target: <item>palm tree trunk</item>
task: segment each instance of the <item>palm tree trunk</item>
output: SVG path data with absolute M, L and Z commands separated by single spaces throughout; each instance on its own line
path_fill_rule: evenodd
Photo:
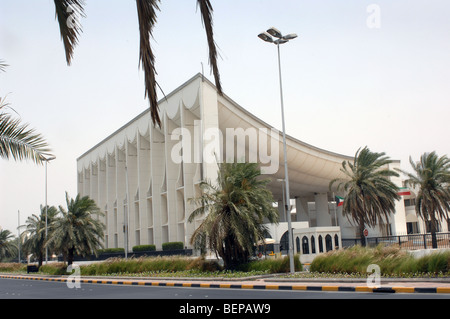
M 436 226 L 437 222 L 435 218 L 434 217 L 434 213 L 432 217 L 431 215 L 431 232 L 432 244 L 432 248 L 434 249 L 438 248 L 437 245 L 437 235 L 436 237 L 437 224 Z
M 361 246 L 364 247 L 366 247 L 366 239 L 364 233 L 364 231 L 365 227 L 364 222 L 360 222 L 359 229 L 359 233 L 361 242 Z
M 73 263 L 74 257 L 74 248 L 70 248 L 68 251 L 68 255 L 67 259 L 68 261 L 68 265 L 71 265 Z
M 227 236 L 224 241 L 224 243 L 223 247 L 221 251 L 221 256 L 223 260 L 225 269 L 230 269 L 231 265 L 232 258 L 231 253 L 232 249 L 230 243 L 229 236 Z
M 38 257 L 38 267 L 41 267 L 43 263 L 43 254 L 40 253 Z

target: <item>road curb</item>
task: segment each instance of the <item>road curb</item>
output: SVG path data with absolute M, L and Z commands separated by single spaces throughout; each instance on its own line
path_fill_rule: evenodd
M 216 283 L 180 281 L 155 281 L 132 279 L 115 279 L 109 278 L 105 279 L 91 278 L 80 278 L 78 282 L 88 284 L 130 285 L 147 286 L 172 287 L 206 288 L 250 289 L 271 290 L 294 290 L 317 291 L 352 292 L 391 293 L 439 293 L 450 294 L 450 287 L 391 287 L 387 286 L 373 288 L 366 286 L 353 286 L 323 285 L 317 286 L 294 284 L 294 285 L 270 283 L 244 284 L 234 283 Z M 70 277 L 51 276 L 17 275 L 0 275 L 0 278 L 9 279 L 22 279 L 43 281 L 66 282 L 75 282 L 74 278 Z

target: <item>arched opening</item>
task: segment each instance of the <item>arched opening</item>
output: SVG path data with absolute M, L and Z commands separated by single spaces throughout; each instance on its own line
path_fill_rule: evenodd
M 327 251 L 333 250 L 333 247 L 332 238 L 328 233 L 325 238 L 326 251 L 329 252 Z
M 309 254 L 309 242 L 307 237 L 305 235 L 302 239 L 302 253 L 305 254 Z
M 335 234 L 334 238 L 335 244 L 335 248 L 338 249 L 339 249 L 339 239 L 337 234 Z
M 314 254 L 316 253 L 315 242 L 315 237 L 313 236 L 311 236 L 311 253 Z
M 289 250 L 289 244 L 288 235 L 288 231 L 286 231 L 282 236 L 280 240 L 280 252 L 283 253 L 281 254 L 286 253 L 286 255 Z

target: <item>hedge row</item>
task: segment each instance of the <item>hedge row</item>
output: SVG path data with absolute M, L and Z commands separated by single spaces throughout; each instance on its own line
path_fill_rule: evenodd
M 184 249 L 184 247 L 183 242 L 168 242 L 162 244 L 162 250 L 165 251 L 176 250 L 180 250 Z M 132 251 L 134 252 L 151 251 L 156 251 L 156 246 L 154 245 L 138 245 L 132 247 Z M 124 248 L 108 248 L 106 249 L 102 249 L 98 250 L 99 254 L 116 253 L 124 253 Z
M 184 249 L 184 247 L 183 242 L 166 242 L 168 243 L 163 243 L 162 246 L 163 251 L 176 250 L 180 250 Z
M 138 246 L 133 246 L 132 251 L 134 252 L 151 251 L 156 251 L 156 246 L 154 245 L 136 245 Z

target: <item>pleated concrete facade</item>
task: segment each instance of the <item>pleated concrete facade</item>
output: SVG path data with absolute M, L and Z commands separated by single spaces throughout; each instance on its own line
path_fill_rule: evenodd
M 247 111 L 225 95 L 218 95 L 215 86 L 198 74 L 162 99 L 159 104 L 162 123 L 161 128 L 152 125 L 148 111 L 143 112 L 78 158 L 78 192 L 82 195 L 89 195 L 105 213 L 103 220 L 106 226 L 105 247 L 125 247 L 125 236 L 124 227 L 128 224 L 128 249 L 140 244 L 154 244 L 159 250 L 164 242 L 180 241 L 190 248 L 189 239 L 201 221 L 201 217 L 191 224 L 187 220 L 194 207 L 189 199 L 200 195 L 200 182 L 206 179 L 216 181 L 218 161 L 257 161 L 271 182 L 269 186 L 276 200 L 281 204 L 283 191 L 282 184 L 276 180 L 284 178 L 284 163 L 281 133 Z M 297 208 L 294 220 L 308 222 L 310 226 L 334 226 L 339 219 L 341 229 L 346 222 L 328 207 L 332 197 L 328 187 L 331 179 L 341 176 L 340 169 L 343 160 L 352 160 L 352 158 L 317 148 L 287 135 L 290 194 Z M 279 204 L 281 221 L 285 221 L 282 210 Z M 308 207 L 315 203 L 314 212 Z

